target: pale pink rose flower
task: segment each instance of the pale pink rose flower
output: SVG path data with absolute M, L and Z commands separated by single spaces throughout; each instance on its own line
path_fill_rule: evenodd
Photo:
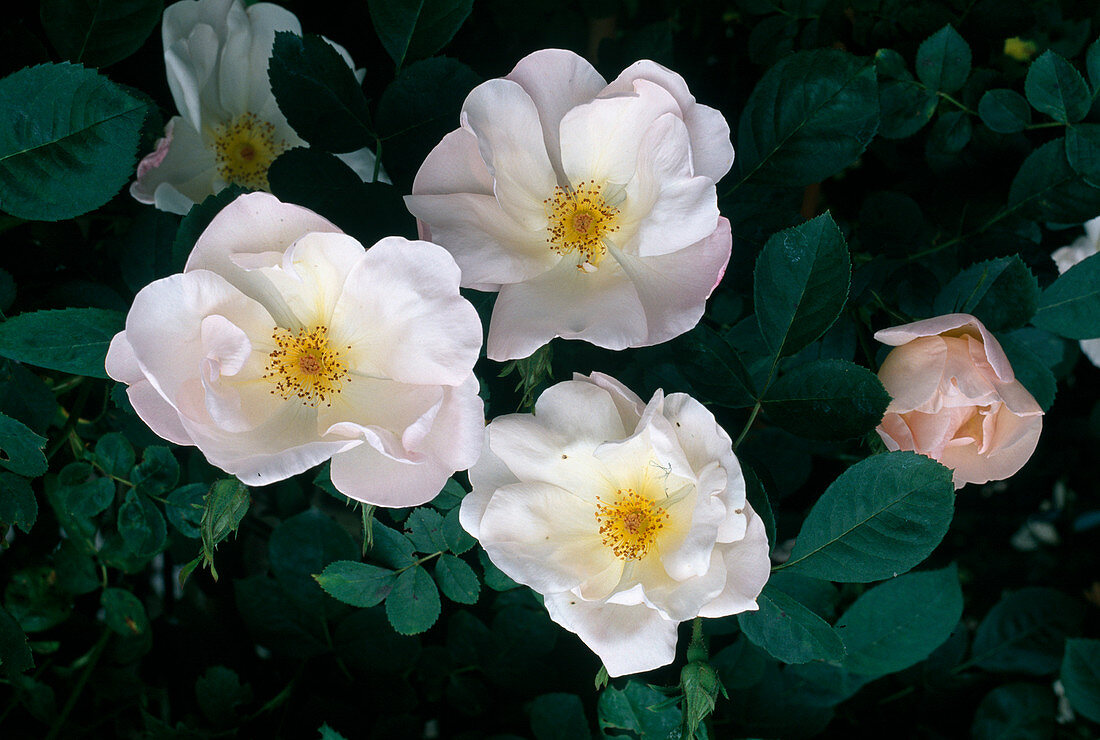
M 405 203 L 419 221 L 420 235 L 449 249 L 461 267 L 464 287 L 499 292 L 490 324 L 486 354 L 495 361 L 525 357 L 555 337 L 580 339 L 611 349 L 651 345 L 668 340 L 695 327 L 728 262 L 731 249 L 730 223 L 719 215 L 715 183 L 730 169 L 734 157 L 727 124 L 718 110 L 696 103 L 681 76 L 651 61 L 638 61 L 609 85 L 588 62 L 570 51 L 547 49 L 525 56 L 507 77 L 488 81 L 474 89 L 464 102 L 459 128 L 446 136 L 425 159 Z
M 770 573 L 769 549 L 763 522 L 746 501 L 745 481 L 728 435 L 701 404 L 685 394 L 664 395 L 659 389 L 648 404 L 612 377 L 597 373 L 554 385 L 539 397 L 533 414 L 513 414 L 494 419 L 485 430 L 485 450 L 469 475 L 474 490 L 461 502 L 460 521 L 504 573 L 542 594 L 551 619 L 574 633 L 600 657 L 611 677 L 650 670 L 674 661 L 678 624 L 697 616 L 720 617 L 758 609 L 757 599 Z
M 142 160 L 129 190 L 135 199 L 165 211 L 185 215 L 194 204 L 232 184 L 255 190 L 269 190 L 267 171 L 276 157 L 289 148 L 307 145 L 287 123 L 275 100 L 267 72 L 276 32 L 286 31 L 301 35 L 300 23 L 293 13 L 274 3 L 260 2 L 246 6 L 242 0 L 180 0 L 164 9 L 162 36 L 169 87 L 179 114 L 171 118 L 154 152 Z M 369 148 L 337 155 L 365 181 L 373 179 L 375 157 Z M 350 67 L 355 67 L 345 49 L 330 41 Z M 361 80 L 363 71 L 355 71 Z
M 893 399 L 877 431 L 890 450 L 911 450 L 929 456 L 953 470 L 954 487 L 1008 478 L 1022 468 L 1034 451 L 1041 432 L 1043 411 L 1030 393 L 1017 379 L 999 342 L 976 317 L 968 314 L 950 314 L 878 331 L 874 338 L 893 347 L 877 374 Z
M 1055 250 L 1051 255 L 1060 275 L 1078 263 L 1100 251 L 1100 216 L 1084 223 L 1086 234 L 1077 238 L 1073 243 Z M 1093 365 L 1100 367 L 1100 338 L 1080 340 L 1080 346 L 1082 351 Z
M 137 294 L 123 330 L 112 339 L 106 361 L 108 375 L 124 383 L 135 411 L 156 434 L 177 444 L 197 446 L 211 463 L 250 485 L 264 485 L 290 477 L 330 459 L 333 486 L 350 498 L 382 506 L 414 506 L 434 498 L 450 475 L 471 465 L 479 456 L 484 419 L 473 368 L 481 347 L 481 326 L 475 308 L 459 294 L 459 269 L 447 251 L 429 243 L 388 236 L 368 250 L 317 214 L 262 193 L 241 196 L 220 212 L 199 238 L 183 272 L 151 283 Z

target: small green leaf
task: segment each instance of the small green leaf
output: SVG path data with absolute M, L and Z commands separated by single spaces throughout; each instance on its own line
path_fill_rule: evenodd
M 796 187 L 818 182 L 842 170 L 862 154 L 877 130 L 879 119 L 879 100 L 874 63 L 837 50 L 817 49 L 797 52 L 782 59 L 766 72 L 754 89 L 744 107 L 739 124 L 738 158 L 744 180 L 753 179 L 766 184 Z
M 793 598 L 769 583 L 757 599 L 759 610 L 738 614 L 738 623 L 747 638 L 783 663 L 804 663 L 815 660 L 836 661 L 844 656 L 844 646 L 839 635 L 826 621 Z
M 7 525 L 15 525 L 28 534 L 37 518 L 38 512 L 38 504 L 33 490 L 29 482 L 23 477 L 7 472 L 0 472 L 0 532 L 4 531 Z
M 1065 59 L 1053 51 L 1047 50 L 1030 65 L 1025 81 L 1025 93 L 1030 104 L 1037 110 L 1048 115 L 1061 123 L 1073 123 L 1082 120 L 1090 109 L 1092 100 L 1087 84 L 1078 71 Z
M 135 463 L 136 458 L 134 448 L 123 433 L 113 432 L 104 435 L 96 442 L 94 450 L 96 460 L 105 473 L 111 476 L 126 479 Z
M 1044 290 L 1039 301 L 1038 309 L 1032 319 L 1032 325 L 1070 339 L 1084 339 L 1100 337 L 1100 255 L 1092 255 L 1069 269 Z
M 1031 123 L 1031 109 L 1026 99 L 1014 91 L 1007 89 L 994 89 L 985 92 L 979 102 L 978 111 L 980 118 L 987 127 L 996 133 L 1007 134 L 1018 133 Z
M 141 129 L 148 109 L 146 104 L 92 69 L 66 63 L 41 65 L 23 69 L 0 80 L 0 210 L 23 219 L 53 221 L 70 219 L 106 204 L 133 175 Z M 96 377 L 104 377 L 101 367 Z
M 852 673 L 870 676 L 879 676 L 900 671 L 924 659 L 949 637 L 962 615 L 963 598 L 956 567 L 952 566 L 941 570 L 909 573 L 884 582 L 861 595 L 837 621 L 836 630 L 843 638 L 846 654 L 841 665 Z
M 147 633 L 150 627 L 144 606 L 138 598 L 124 588 L 106 588 L 101 595 L 100 602 L 105 611 L 105 619 L 108 627 L 120 635 L 131 637 Z
M 0 414 L 0 466 L 17 474 L 31 478 L 37 477 L 47 470 L 47 461 L 42 451 L 47 441 L 21 422 L 11 418 L 4 414 Z
M 917 77 L 932 90 L 951 94 L 962 88 L 970 74 L 972 55 L 968 44 L 951 25 L 947 25 L 925 40 L 918 48 L 915 65 Z
M 972 662 L 988 671 L 1022 673 L 1039 676 L 1051 674 L 1058 670 L 1061 663 L 1066 638 L 1077 635 L 1083 618 L 1083 606 L 1079 601 L 1059 591 L 1049 588 L 1031 587 L 1010 593 L 994 606 L 978 626 L 972 646 Z
M 473 604 L 477 602 L 480 589 L 480 582 L 474 570 L 464 561 L 454 555 L 444 554 L 439 557 L 435 567 L 435 576 L 438 585 L 443 594 L 453 601 L 464 604 Z
M 757 259 L 754 275 L 754 302 L 757 320 L 762 336 L 773 354 L 780 356 L 792 354 L 818 338 L 833 324 L 847 300 L 851 271 L 846 243 L 830 214 L 826 213 L 801 225 L 780 232 L 769 239 Z
M 157 26 L 163 10 L 163 0 L 43 0 L 40 7 L 40 17 L 48 38 L 61 55 L 73 62 L 81 62 L 94 67 L 105 67 L 126 58 L 138 50 Z
M 773 421 L 791 433 L 811 439 L 836 440 L 852 438 L 873 430 L 881 421 L 891 399 L 875 374 L 851 362 L 827 359 L 808 362 L 786 373 L 768 389 L 762 404 L 764 410 Z
M 587 740 L 591 735 L 580 697 L 573 694 L 554 693 L 540 695 L 532 702 L 529 710 L 532 732 L 536 740 Z
M 399 575 L 393 589 L 385 601 L 386 614 L 392 626 L 399 634 L 408 635 L 424 632 L 432 626 L 438 618 L 441 610 L 439 592 L 432 578 L 424 568 L 418 565 L 406 570 Z
M 1066 648 L 1061 667 L 1061 679 L 1068 699 L 1075 710 L 1094 722 L 1100 722 L 1100 639 L 1068 639 L 1066 643 Z
M 71 308 L 59 310 L 46 310 L 21 314 L 0 323 L 0 355 L 21 362 L 53 370 L 99 378 L 107 378 L 104 364 L 109 344 L 114 335 L 124 328 L 125 315 L 120 312 L 95 308 Z M 0 172 L 4 165 L 0 161 Z
M 351 152 L 374 143 L 367 100 L 353 71 L 332 44 L 319 36 L 311 34 L 301 36 L 285 31 L 277 31 L 269 67 L 272 90 L 280 109 L 293 129 L 313 147 L 318 147 L 330 152 Z
M 951 313 L 968 313 L 978 317 L 989 330 L 997 332 L 1023 327 L 1035 313 L 1040 297 L 1037 279 L 1017 254 L 978 263 L 962 271 L 946 285 L 934 301 L 934 312 L 939 315 Z
M 405 61 L 431 56 L 451 40 L 472 10 L 474 0 L 368 0 L 370 15 L 379 39 L 399 70 Z
M 827 488 L 805 519 L 788 561 L 781 567 L 793 569 L 803 575 L 839 582 L 869 582 L 892 577 L 907 571 L 925 559 L 944 537 L 953 516 L 955 492 L 950 470 L 928 457 L 910 452 L 899 451 L 875 455 L 850 467 Z
M 326 592 L 343 603 L 362 608 L 374 606 L 382 602 L 390 592 L 396 582 L 397 574 L 392 570 L 355 561 L 335 561 L 326 566 L 323 572 L 312 576 Z

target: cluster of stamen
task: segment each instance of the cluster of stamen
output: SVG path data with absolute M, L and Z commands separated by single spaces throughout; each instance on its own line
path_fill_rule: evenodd
M 278 327 L 274 329 L 272 336 L 276 346 L 269 356 L 264 378 L 272 379 L 276 383 L 271 393 L 286 399 L 299 398 L 305 405 L 316 407 L 322 404 L 331 406 L 333 396 L 341 392 L 343 384 L 351 379 L 344 360 L 345 348 L 333 348 L 328 342 L 328 327 L 318 326 L 309 329 L 303 328 L 295 332 Z
M 616 491 L 614 501 L 605 501 L 598 497 L 595 514 L 603 544 L 611 549 L 615 556 L 623 560 L 639 560 L 645 557 L 661 529 L 666 525 L 669 515 L 665 509 L 649 499 L 637 493 L 634 489 L 627 488 Z
M 619 210 L 606 202 L 601 189 L 592 179 L 569 189 L 556 187 L 551 197 L 543 200 L 548 216 L 548 241 L 552 250 L 563 255 L 577 253 L 584 259 L 578 266 L 584 270 L 586 264 L 596 268 L 606 251 L 604 241 L 607 235 L 620 229 L 617 223 Z
M 269 190 L 268 170 L 275 158 L 287 148 L 285 141 L 275 139 L 275 126 L 249 112 L 215 128 L 215 153 L 219 174 L 227 182 L 255 190 Z

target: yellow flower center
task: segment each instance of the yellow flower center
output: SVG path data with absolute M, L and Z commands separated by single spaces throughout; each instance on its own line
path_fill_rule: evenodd
M 269 190 L 268 170 L 275 158 L 287 148 L 285 141 L 276 139 L 274 125 L 260 119 L 254 114 L 249 112 L 215 128 L 215 154 L 220 175 L 227 182 L 255 190 Z
M 603 544 L 611 549 L 614 555 L 623 560 L 638 560 L 643 559 L 670 516 L 665 509 L 649 499 L 637 493 L 634 489 L 627 488 L 616 491 L 614 501 L 608 502 L 598 497 L 595 514 Z
M 341 392 L 343 384 L 350 380 L 348 369 L 343 359 L 346 350 L 333 347 L 328 340 L 326 326 L 319 326 L 309 329 L 301 328 L 296 333 L 276 326 L 272 335 L 277 347 L 270 353 L 264 377 L 275 381 L 275 386 L 270 392 L 287 400 L 297 397 L 306 405 L 316 407 L 321 404 L 331 407 L 331 397 Z
M 607 203 L 599 186 L 593 181 L 587 181 L 570 190 L 557 186 L 552 196 L 544 201 L 548 216 L 548 241 L 552 250 L 563 255 L 575 253 L 584 260 L 577 267 L 587 272 L 597 267 L 606 252 L 605 239 L 607 235 L 618 230 L 619 210 Z

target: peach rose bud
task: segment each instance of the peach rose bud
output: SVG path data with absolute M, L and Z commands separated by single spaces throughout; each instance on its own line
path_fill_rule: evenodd
M 953 470 L 954 487 L 1008 478 L 1020 470 L 1034 452 L 1042 427 L 1042 409 L 1025 387 L 1016 379 L 1008 359 L 997 340 L 976 317 L 968 314 L 950 314 L 878 331 L 874 336 L 878 341 L 895 347 L 883 363 L 878 374 L 892 400 L 877 431 L 890 450 L 911 450 L 931 457 Z

